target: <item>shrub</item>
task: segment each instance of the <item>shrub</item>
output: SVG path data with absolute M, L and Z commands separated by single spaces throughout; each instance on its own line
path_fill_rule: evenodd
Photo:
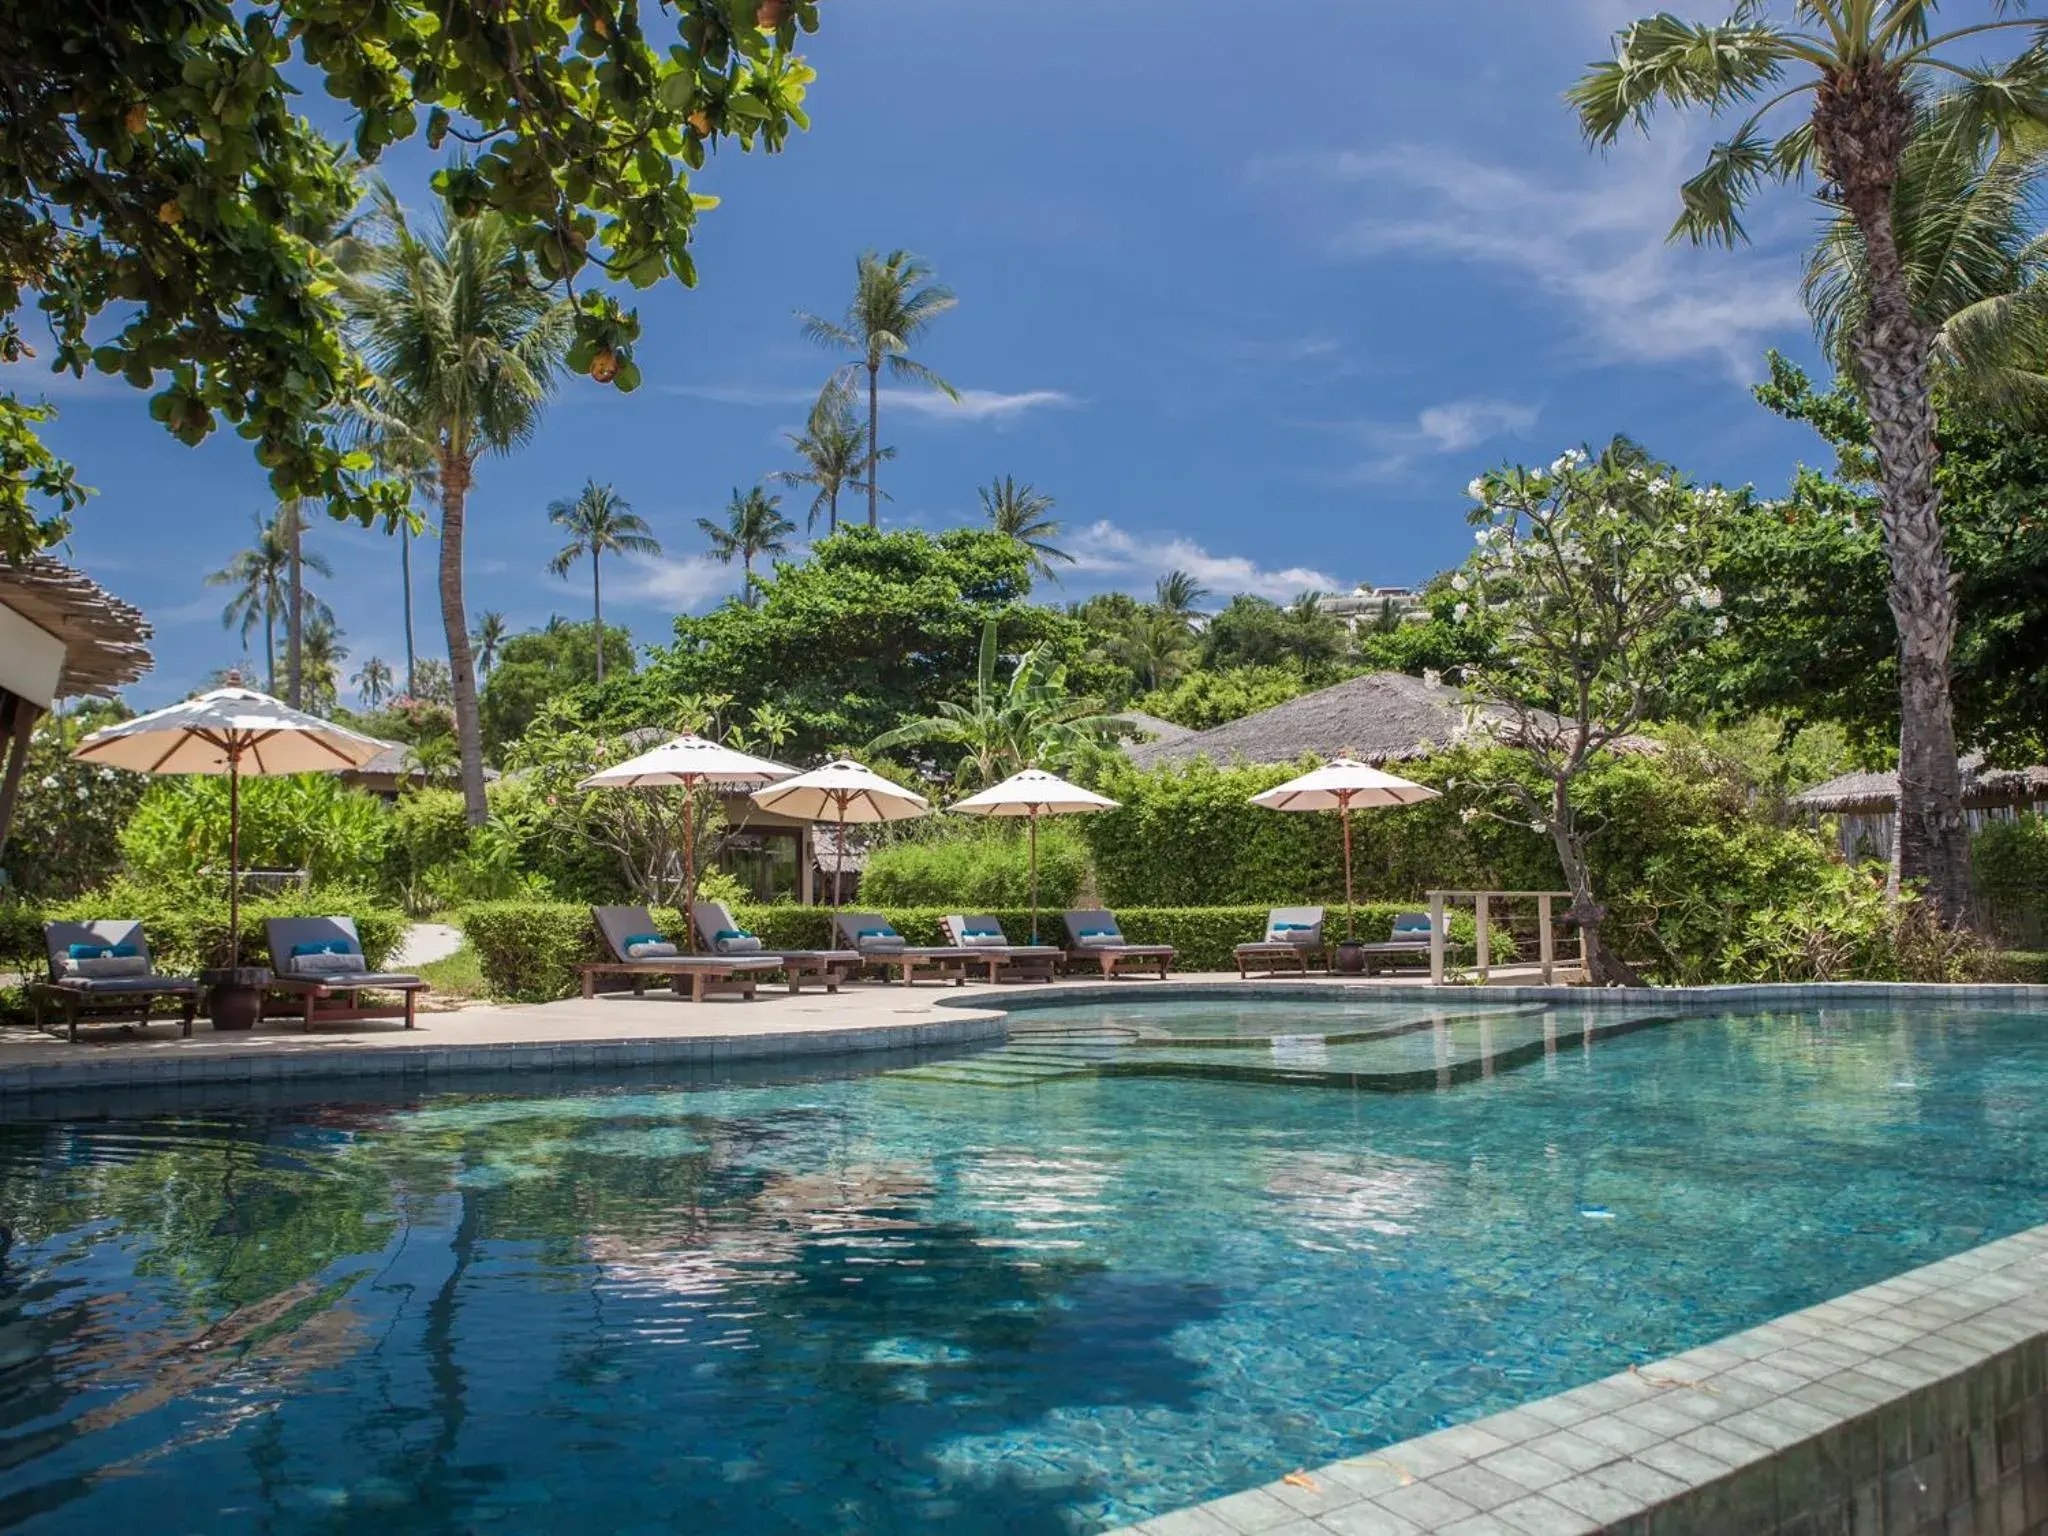
M 1116 775 L 1102 786 L 1122 807 L 1084 818 L 1083 832 L 1094 855 L 1098 891 L 1108 905 L 1209 906 L 1257 902 L 1286 903 L 1342 898 L 1341 828 L 1335 816 L 1281 814 L 1250 804 L 1250 797 L 1295 775 L 1291 767 L 1219 768 L 1203 759 L 1189 765 Z
M 240 853 L 242 868 L 309 869 L 314 885 L 375 886 L 385 861 L 392 814 L 383 801 L 326 774 L 243 779 L 240 788 Z M 163 779 L 151 784 L 122 834 L 121 844 L 131 871 L 161 880 L 179 881 L 205 869 L 226 869 L 229 847 L 229 785 L 221 775 L 191 775 Z
M 1025 829 L 1020 826 L 974 828 L 968 835 L 885 843 L 870 852 L 862 877 L 862 902 L 884 907 L 990 908 L 1028 905 L 1030 897 L 1029 847 Z M 1087 845 L 1079 831 L 1062 822 L 1041 823 L 1038 839 L 1038 886 L 1041 909 L 1072 906 L 1088 882 L 1090 867 Z
M 22 776 L 19 802 L 5 850 L 5 868 L 15 894 L 26 901 L 67 898 L 112 876 L 120 864 L 120 832 L 130 819 L 149 781 L 142 775 L 78 761 L 70 755 L 82 730 L 71 720 L 46 718 L 33 733 Z
M 563 903 L 496 903 L 467 908 L 460 920 L 470 946 L 476 951 L 492 995 L 509 1001 L 536 1002 L 570 996 L 579 988 L 578 963 L 607 957 L 587 907 Z M 1117 912 L 1124 932 L 1135 943 L 1173 943 L 1179 970 L 1234 971 L 1234 945 L 1262 936 L 1268 909 L 1262 905 L 1204 909 L 1130 908 Z M 834 948 L 830 908 L 778 905 L 738 907 L 735 917 L 771 949 Z M 912 944 L 943 944 L 945 909 L 887 908 L 891 920 Z M 1360 938 L 1385 939 L 1400 904 L 1361 904 L 1358 915 Z M 1475 936 L 1471 913 L 1451 914 L 1452 962 L 1469 966 Z M 1029 911 L 1003 908 L 993 913 L 1013 940 L 1024 942 L 1030 931 Z M 1040 934 L 1044 942 L 1065 942 L 1060 910 L 1041 907 Z M 685 934 L 679 912 L 658 908 L 652 913 L 662 932 L 680 943 Z M 1513 939 L 1497 929 L 1491 943 L 1496 964 L 1514 957 Z M 1332 910 L 1332 923 L 1342 925 L 1342 910 Z
M 1994 928 L 2036 943 L 2042 935 L 2044 911 L 2048 911 L 2048 818 L 2031 812 L 2009 821 L 1989 821 L 1973 839 L 1973 865 L 1976 881 Z

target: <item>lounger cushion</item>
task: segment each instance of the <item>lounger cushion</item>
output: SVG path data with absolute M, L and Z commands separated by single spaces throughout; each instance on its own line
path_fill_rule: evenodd
M 863 954 L 900 954 L 906 947 L 906 939 L 890 925 L 874 928 L 864 928 L 857 931 L 855 936 L 857 945 Z
M 148 959 L 132 950 L 126 954 L 115 954 L 111 948 L 95 955 L 73 955 L 63 960 L 63 973 L 66 978 L 77 977 L 100 979 L 147 976 L 151 970 Z M 74 951 L 87 946 L 73 945 Z
M 288 958 L 285 967 L 287 974 L 325 978 L 345 974 L 364 973 L 367 969 L 367 962 L 362 954 L 351 949 L 338 951 L 323 946 L 318 952 L 301 954 L 295 953 Z
M 1010 948 L 1006 937 L 1000 932 L 977 931 L 962 932 L 959 943 L 964 947 L 977 948 Z
M 60 985 L 67 990 L 92 996 L 129 995 L 182 995 L 196 992 L 196 984 L 191 978 L 172 978 L 144 974 L 112 977 L 65 976 Z
M 625 957 L 630 960 L 664 959 L 677 957 L 679 953 L 676 945 L 657 935 L 630 937 L 623 946 Z
M 714 945 L 721 954 L 748 954 L 759 953 L 763 948 L 762 940 L 750 932 L 739 929 L 719 930 L 714 936 Z
M 1077 935 L 1080 942 L 1094 944 L 1119 944 L 1123 942 L 1121 933 L 1116 930 L 1084 930 Z

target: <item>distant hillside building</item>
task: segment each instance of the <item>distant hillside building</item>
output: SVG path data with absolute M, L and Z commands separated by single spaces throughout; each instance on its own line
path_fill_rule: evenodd
M 1352 629 L 1389 624 L 1418 623 L 1427 622 L 1428 612 L 1424 598 L 1419 590 L 1407 587 L 1377 587 L 1363 583 L 1350 592 L 1324 595 L 1317 600 L 1323 611 L 1341 619 Z

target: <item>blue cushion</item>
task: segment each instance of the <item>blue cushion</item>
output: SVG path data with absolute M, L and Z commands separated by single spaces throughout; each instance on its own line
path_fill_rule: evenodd
M 734 939 L 742 939 L 756 937 L 750 931 L 742 929 L 727 929 L 717 931 L 714 936 L 714 942 L 721 942 Z
M 139 956 L 141 951 L 137 945 L 123 943 L 110 946 L 105 952 L 107 957 L 128 958 Z
M 1272 925 L 1273 931 L 1277 932 L 1298 931 L 1306 932 L 1313 931 L 1314 925 L 1294 922 L 1279 922 Z
M 68 959 L 95 959 L 108 957 L 112 952 L 110 946 L 94 943 L 73 943 L 68 946 Z
M 1002 937 L 1001 930 L 994 928 L 969 928 L 962 931 L 962 937 L 983 937 L 998 938 Z
M 881 938 L 895 938 L 901 936 L 892 927 L 887 926 L 880 928 L 858 930 L 857 935 L 858 939 Z
M 644 944 L 661 944 L 667 942 L 661 934 L 642 934 L 630 936 L 623 941 L 620 947 L 622 951 L 630 951 L 633 946 Z
M 1084 941 L 1093 940 L 1121 940 L 1120 931 L 1113 930 L 1084 930 L 1079 934 L 1079 938 Z
M 352 944 L 345 939 L 300 942 L 292 946 L 291 955 L 295 958 L 309 955 L 328 954 L 350 955 L 357 952 Z

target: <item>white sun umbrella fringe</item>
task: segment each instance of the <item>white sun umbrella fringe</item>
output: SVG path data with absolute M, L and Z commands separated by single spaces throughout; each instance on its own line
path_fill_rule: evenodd
M 1440 792 L 1383 771 L 1349 757 L 1343 757 L 1251 798 L 1251 803 L 1275 810 L 1309 812 L 1337 811 L 1342 817 L 1348 940 L 1356 939 L 1352 844 L 1350 816 L 1352 810 L 1407 805 L 1438 798 Z
M 361 766 L 393 745 L 295 709 L 266 694 L 231 684 L 157 711 L 101 729 L 86 737 L 73 754 L 76 759 L 152 774 L 226 774 L 230 784 L 230 966 L 239 966 L 239 778 L 248 772 L 261 776 L 338 771 Z
M 695 913 L 689 911 L 696 890 L 694 834 L 695 792 L 697 785 L 712 784 L 735 788 L 750 788 L 794 775 L 794 768 L 736 750 L 691 732 L 625 761 L 584 778 L 579 788 L 654 788 L 678 786 L 685 790 L 684 837 L 684 922 L 687 950 L 695 950 Z
M 841 874 L 845 863 L 845 827 L 849 824 L 867 824 L 912 819 L 930 813 L 931 805 L 925 798 L 894 783 L 851 759 L 840 759 L 754 792 L 752 799 L 762 809 L 806 821 L 837 823 L 838 851 L 833 867 L 832 906 L 839 907 Z
M 1027 768 L 998 784 L 953 804 L 949 809 L 970 814 L 1028 819 L 1030 862 L 1031 944 L 1038 944 L 1037 822 L 1042 815 L 1087 813 L 1117 808 L 1120 803 L 1075 785 L 1039 768 Z

